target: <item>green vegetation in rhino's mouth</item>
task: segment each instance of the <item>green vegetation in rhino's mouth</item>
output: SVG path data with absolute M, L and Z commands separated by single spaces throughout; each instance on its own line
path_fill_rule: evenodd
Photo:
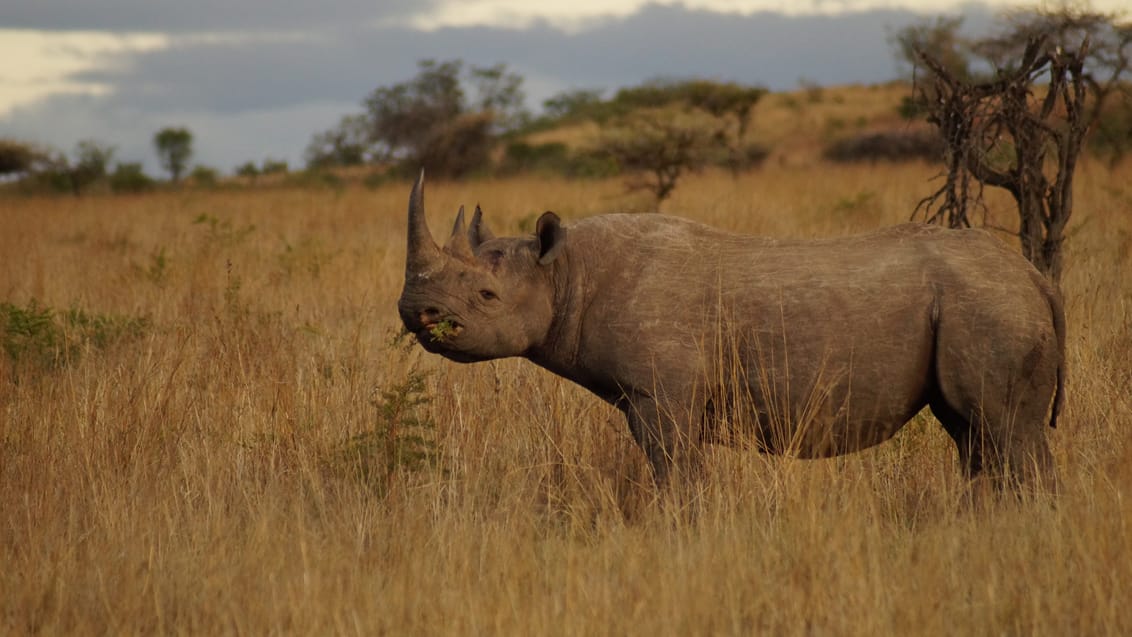
M 454 322 L 449 319 L 444 319 L 428 327 L 428 332 L 432 342 L 442 343 L 457 335 L 460 330 L 459 326 Z

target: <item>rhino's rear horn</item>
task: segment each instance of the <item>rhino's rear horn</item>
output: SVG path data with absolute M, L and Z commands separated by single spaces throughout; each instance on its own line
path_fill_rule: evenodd
M 471 259 L 473 256 L 468 235 L 465 229 L 464 212 L 464 207 L 460 206 L 450 237 L 444 249 L 451 254 L 460 258 Z
M 495 238 L 494 235 L 483 220 L 483 213 L 478 203 L 477 205 L 468 228 L 468 237 L 470 245 L 474 249 L 484 242 Z
M 406 274 L 426 272 L 431 269 L 440 260 L 441 254 L 439 247 L 435 243 L 427 226 L 424 209 L 424 170 L 422 169 L 414 185 L 409 199 L 406 268 Z

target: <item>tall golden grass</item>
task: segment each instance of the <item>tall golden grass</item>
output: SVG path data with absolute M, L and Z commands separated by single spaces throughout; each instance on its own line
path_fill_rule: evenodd
M 0 199 L 0 302 L 113 317 L 145 317 L 147 324 L 104 343 L 74 338 L 72 351 L 51 364 L 3 357 L 0 376 L 0 632 L 11 634 L 847 634 L 1132 634 L 1132 361 L 1132 169 L 1081 167 L 1065 282 L 1069 320 L 1069 403 L 1058 429 L 1049 432 L 1066 489 L 1054 505 L 1003 502 L 984 510 L 968 509 L 953 446 L 929 415 L 921 415 L 894 440 L 864 453 L 831 460 L 804 461 L 716 449 L 694 515 L 656 504 L 644 462 L 618 413 L 583 391 L 521 360 L 464 365 L 449 363 L 396 340 L 408 183 L 368 189 L 183 192 L 109 198 Z M 799 237 L 844 234 L 906 220 L 915 204 L 934 184 L 928 166 L 773 166 L 740 178 L 707 172 L 683 183 L 665 210 L 741 232 Z M 621 183 L 518 178 L 509 180 L 429 184 L 427 205 L 434 233 L 445 232 L 458 205 L 481 203 L 496 233 L 517 233 L 546 208 L 569 220 L 637 205 L 621 195 Z M 426 402 L 415 409 L 439 459 L 419 465 L 402 462 L 373 480 L 364 454 L 342 453 L 380 425 L 383 395 L 424 372 Z M 991 222 L 1010 225 L 1009 204 L 992 199 Z

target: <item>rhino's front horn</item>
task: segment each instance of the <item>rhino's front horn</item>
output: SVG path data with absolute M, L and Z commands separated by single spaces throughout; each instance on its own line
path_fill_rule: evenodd
M 409 199 L 408 214 L 408 232 L 406 266 L 406 275 L 417 273 L 424 273 L 430 270 L 440 261 L 441 253 L 434 241 L 425 220 L 423 187 L 424 175 L 423 168 L 414 185 Z
M 464 207 L 460 206 L 450 237 L 445 247 L 446 251 L 454 256 L 465 259 L 473 259 L 473 254 L 465 228 L 464 213 Z

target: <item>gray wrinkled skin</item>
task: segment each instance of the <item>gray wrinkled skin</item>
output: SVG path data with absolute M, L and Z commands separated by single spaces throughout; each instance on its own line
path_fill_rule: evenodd
M 669 482 L 673 469 L 693 467 L 705 442 L 741 445 L 804 457 L 826 457 L 866 448 L 888 439 L 927 404 L 956 444 L 967 476 L 988 475 L 995 484 L 1052 488 L 1057 479 L 1044 428 L 1054 425 L 1063 399 L 1064 317 L 1059 296 L 1030 264 L 986 232 L 907 224 L 861 235 L 809 241 L 779 240 L 735 235 L 683 219 L 660 215 L 602 215 L 564 226 L 552 212 L 539 218 L 534 236 L 495 238 L 485 227 L 479 209 L 466 229 L 462 209 L 448 243 L 441 249 L 434 242 L 424 222 L 422 173 L 410 198 L 405 286 L 398 305 L 402 321 L 427 350 L 462 363 L 519 355 L 586 388 L 624 412 L 634 438 L 646 452 L 658 484 Z

